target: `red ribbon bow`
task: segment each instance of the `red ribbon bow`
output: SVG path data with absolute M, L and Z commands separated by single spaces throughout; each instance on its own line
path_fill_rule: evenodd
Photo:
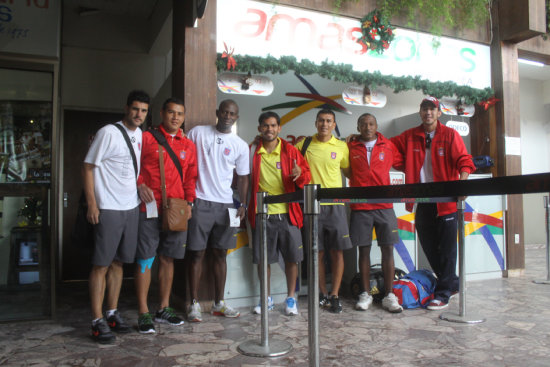
M 223 58 L 227 58 L 227 70 L 233 69 L 234 70 L 237 64 L 233 56 L 234 51 L 234 47 L 229 50 L 225 42 L 224 43 L 224 47 L 225 49 L 221 57 Z
M 496 103 L 501 100 L 494 97 L 492 97 L 487 100 L 479 103 L 484 109 L 486 111 L 492 106 L 496 104 Z

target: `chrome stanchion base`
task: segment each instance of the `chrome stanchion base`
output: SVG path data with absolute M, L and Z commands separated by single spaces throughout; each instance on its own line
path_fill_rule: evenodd
M 550 280 L 533 280 L 533 283 L 538 284 L 550 284 Z
M 276 357 L 284 355 L 288 353 L 292 350 L 293 346 L 288 342 L 280 340 L 270 338 L 267 346 L 262 346 L 260 341 L 256 340 L 248 340 L 240 344 L 237 349 L 240 353 L 248 356 L 259 357 Z
M 448 312 L 444 313 L 442 313 L 439 317 L 440 319 L 452 322 L 470 324 L 475 324 L 484 322 L 487 320 L 484 318 L 482 318 L 475 315 L 466 315 L 462 316 Z

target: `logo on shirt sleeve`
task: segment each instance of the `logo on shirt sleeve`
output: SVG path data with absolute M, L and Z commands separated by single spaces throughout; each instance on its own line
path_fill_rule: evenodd
M 231 150 L 229 148 L 225 148 L 224 151 L 224 155 L 228 156 L 230 154 Z
M 276 167 L 277 169 L 281 169 L 281 162 L 276 162 Z
M 332 159 L 336 159 L 337 155 L 337 153 L 335 152 L 331 152 L 331 157 Z
M 180 151 L 180 158 L 181 160 L 185 160 L 186 156 L 186 151 Z

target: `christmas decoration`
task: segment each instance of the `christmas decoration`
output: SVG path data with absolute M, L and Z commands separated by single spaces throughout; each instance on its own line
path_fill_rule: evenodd
M 237 65 L 235 60 L 233 56 L 234 51 L 233 47 L 229 50 L 225 42 L 224 43 L 224 49 L 225 49 L 221 57 L 223 58 L 227 58 L 227 70 L 233 69 L 234 70 Z
M 299 75 L 308 75 L 317 74 L 326 79 L 344 83 L 353 83 L 360 86 L 366 86 L 372 90 L 379 86 L 383 86 L 393 89 L 394 93 L 411 90 L 417 90 L 422 91 L 424 95 L 430 95 L 439 99 L 446 96 L 460 99 L 466 104 L 475 104 L 490 99 L 494 94 L 493 88 L 478 89 L 467 86 L 459 85 L 453 82 L 434 82 L 424 79 L 419 76 L 400 76 L 384 75 L 379 72 L 357 71 L 353 70 L 353 66 L 349 64 L 337 64 L 324 60 L 319 66 L 306 58 L 299 61 L 293 56 L 284 56 L 277 58 L 272 56 L 262 57 L 243 55 L 234 55 L 234 70 L 240 72 L 250 72 L 256 74 L 284 74 L 290 71 L 294 71 Z M 219 72 L 224 71 L 228 65 L 224 59 L 224 54 L 218 54 L 216 65 Z
M 483 107 L 486 112 L 489 108 L 490 107 L 496 104 L 496 103 L 501 100 L 494 97 L 491 97 L 486 100 L 479 102 L 479 105 Z
M 361 19 L 361 30 L 363 35 L 358 41 L 366 44 L 371 50 L 376 51 L 380 54 L 388 49 L 395 36 L 394 33 L 395 28 L 391 26 L 388 20 L 382 15 L 380 11 L 375 9 Z
M 25 199 L 23 207 L 19 211 L 19 216 L 24 217 L 26 220 L 19 223 L 20 226 L 25 226 L 30 225 L 30 226 L 42 224 L 41 223 L 42 201 L 32 197 L 30 197 Z

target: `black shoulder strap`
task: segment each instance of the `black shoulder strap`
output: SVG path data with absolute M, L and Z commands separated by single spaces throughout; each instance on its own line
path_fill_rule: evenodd
M 164 135 L 157 129 L 150 129 L 149 131 L 157 141 L 158 143 L 164 147 L 167 152 L 178 170 L 182 182 L 183 184 L 183 176 L 182 167 L 178 158 L 173 150 L 168 143 Z
M 306 137 L 303 144 L 300 153 L 301 151 L 302 156 L 306 157 L 305 156 L 305 154 L 312 140 L 312 136 L 307 136 L 309 137 Z
M 126 142 L 132 157 L 136 178 L 137 180 L 138 173 L 137 160 L 132 144 L 128 135 L 124 127 L 119 124 L 115 123 L 114 126 L 118 128 L 121 132 Z

